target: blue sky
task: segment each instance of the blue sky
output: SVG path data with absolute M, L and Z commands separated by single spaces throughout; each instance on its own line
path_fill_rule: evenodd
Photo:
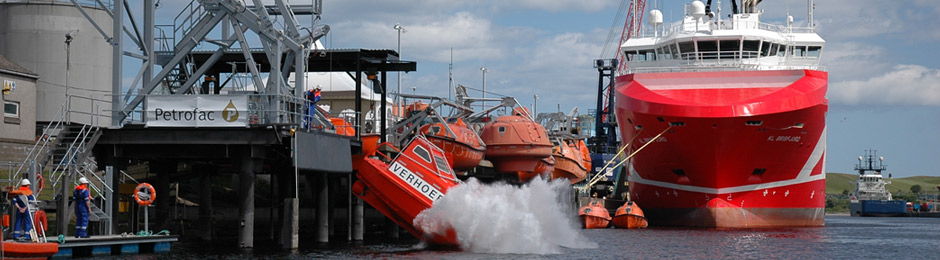
M 333 27 L 323 43 L 329 48 L 395 49 L 398 36 L 392 25 L 400 22 L 406 31 L 401 37 L 403 59 L 418 61 L 418 71 L 403 75 L 401 89 L 410 91 L 413 85 L 418 93 L 448 96 L 448 65 L 452 47 L 456 82 L 476 89 L 482 85 L 481 67 L 487 67 L 487 92 L 515 96 L 525 107 L 533 104 L 533 95 L 538 94 L 539 111 L 559 108 L 567 112 L 577 105 L 582 113 L 595 106 L 597 74 L 591 63 L 600 56 L 620 1 L 588 0 L 448 1 L 419 0 L 381 1 L 346 0 L 342 1 L 324 1 L 323 23 Z M 848 1 L 825 0 L 816 2 L 815 18 L 818 32 L 827 42 L 822 63 L 830 73 L 829 98 L 827 171 L 849 173 L 857 159 L 867 149 L 878 149 L 893 176 L 940 175 L 940 68 L 940 19 L 940 2 L 929 0 L 911 0 L 897 3 L 871 0 Z M 759 7 L 765 10 L 764 21 L 782 23 L 788 9 L 798 25 L 806 21 L 806 0 L 764 1 Z M 682 16 L 682 5 L 691 1 L 663 1 L 648 1 L 647 13 L 653 5 L 661 7 L 667 23 Z M 158 15 L 175 15 L 183 3 L 165 3 Z M 723 12 L 729 14 L 730 1 L 725 0 Z M 623 22 L 616 23 L 618 37 Z M 390 85 L 394 86 L 396 77 L 390 76 Z M 292 1 L 307 5 L 308 1 Z

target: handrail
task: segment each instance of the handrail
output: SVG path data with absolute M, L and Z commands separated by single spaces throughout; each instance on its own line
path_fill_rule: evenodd
M 24 166 L 28 164 L 30 160 L 34 160 L 38 159 L 39 155 L 37 148 L 38 146 L 40 151 L 45 148 L 51 138 L 51 129 L 55 129 L 59 128 L 64 120 L 65 116 L 65 104 L 62 104 L 59 111 L 52 117 L 57 119 L 56 120 L 50 121 L 44 129 L 42 134 L 39 139 L 33 146 L 28 153 L 23 162 L 17 169 L 13 177 L 17 177 L 21 175 Z M 52 127 L 54 123 L 55 127 Z M 42 145 L 40 146 L 40 142 Z
M 670 124 L 668 127 L 647 142 L 636 150 L 631 153 L 625 158 L 621 160 L 612 168 L 620 167 L 624 163 L 630 160 L 631 158 L 650 144 L 655 141 L 673 127 Z M 598 172 L 587 185 L 581 187 L 581 192 L 584 192 L 588 188 L 592 186 L 601 179 L 597 176 L 604 176 L 602 172 L 606 171 L 608 167 L 613 160 L 611 160 L 600 170 Z M 615 158 L 623 153 L 623 152 L 627 146 L 628 148 L 630 144 L 626 144 L 618 153 Z

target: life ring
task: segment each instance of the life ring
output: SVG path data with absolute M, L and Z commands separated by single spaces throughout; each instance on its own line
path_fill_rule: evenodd
M 45 211 L 43 210 L 39 210 L 35 212 L 33 220 L 33 227 L 37 228 L 42 227 L 42 230 L 47 230 L 49 226 L 48 227 L 47 215 Z
M 37 179 L 37 191 L 40 191 L 44 189 L 44 179 L 41 174 L 36 173 L 38 174 L 36 175 Z
M 134 197 L 135 201 L 141 206 L 149 206 L 154 202 L 156 195 L 154 187 L 148 183 L 141 183 L 135 188 Z M 142 189 L 149 190 L 149 194 L 143 193 Z M 145 198 L 140 198 L 142 194 Z

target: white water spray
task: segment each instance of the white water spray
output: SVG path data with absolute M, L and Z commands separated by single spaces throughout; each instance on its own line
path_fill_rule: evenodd
M 435 202 L 434 206 L 420 213 L 414 220 L 415 225 L 429 234 L 443 234 L 451 227 L 456 231 L 458 243 L 463 250 L 480 253 L 554 254 L 561 253 L 561 247 L 574 248 L 596 248 L 597 244 L 589 240 L 580 233 L 571 205 L 572 195 L 570 185 L 567 180 L 548 182 L 537 177 L 529 183 L 520 187 L 501 183 L 486 185 L 472 178 L 469 181 L 449 189 L 445 197 Z

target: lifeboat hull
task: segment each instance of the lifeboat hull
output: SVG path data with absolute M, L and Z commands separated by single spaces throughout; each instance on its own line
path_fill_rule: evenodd
M 443 123 L 436 123 L 422 126 L 419 132 L 423 134 L 435 145 L 440 148 L 445 152 L 446 158 L 454 169 L 458 171 L 466 171 L 478 166 L 484 155 L 485 150 L 485 145 L 477 134 L 459 118 L 450 118 L 446 124 L 449 129 L 453 132 L 452 134 L 443 127 Z
M 519 181 L 524 183 L 532 180 L 537 176 L 542 176 L 543 179 L 548 180 L 550 177 L 554 169 L 555 160 L 551 157 L 547 157 L 540 160 L 537 164 L 534 171 L 530 172 L 524 172 L 522 171 L 518 172 Z
M 587 229 L 594 229 L 607 228 L 610 223 L 611 219 L 608 211 L 603 206 L 596 202 L 591 202 L 590 204 L 582 207 L 579 211 L 579 217 L 584 228 Z
M 627 201 L 624 205 L 617 209 L 616 213 L 612 220 L 613 225 L 618 228 L 633 229 L 644 228 L 648 227 L 648 223 L 642 210 L 636 204 L 631 201 Z
M 574 159 L 559 154 L 554 154 L 553 156 L 555 159 L 556 163 L 551 175 L 553 180 L 560 178 L 564 178 L 569 180 L 571 184 L 578 183 L 586 178 L 587 169 L 581 168 L 581 164 Z
M 431 244 L 447 246 L 457 246 L 456 234 L 452 228 L 440 235 L 428 235 L 420 229 L 413 223 L 418 214 L 432 206 L 434 202 L 442 198 L 450 188 L 457 185 L 456 177 L 449 171 L 442 173 L 428 171 L 438 168 L 438 164 L 449 167 L 444 161 L 443 153 L 423 137 L 418 136 L 412 142 L 391 164 L 386 163 L 374 155 L 365 157 L 357 175 L 359 179 L 353 186 L 353 193 L 364 201 L 368 203 L 414 236 Z M 430 151 L 430 156 L 434 162 L 423 161 L 422 156 L 417 156 L 413 153 L 418 145 L 425 151 Z
M 21 260 L 28 259 L 44 260 L 54 255 L 58 252 L 59 248 L 57 243 L 22 243 L 10 241 L 2 241 L 4 237 L 0 233 L 0 251 L 2 251 L 3 259 L 17 259 Z

